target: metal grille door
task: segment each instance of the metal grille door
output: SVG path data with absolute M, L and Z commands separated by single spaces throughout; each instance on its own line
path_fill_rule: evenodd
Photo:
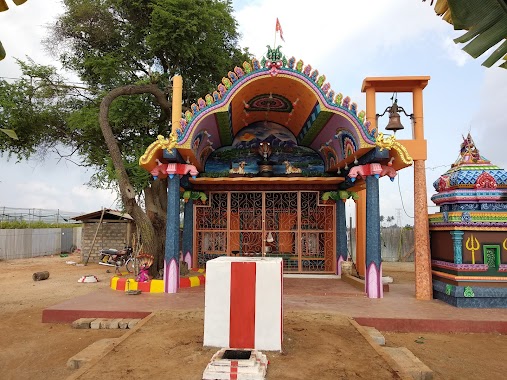
M 197 257 L 200 267 L 204 267 L 207 260 L 223 255 L 250 256 L 260 256 L 264 253 L 267 257 L 282 257 L 284 265 L 284 272 L 300 273 L 311 272 L 332 273 L 335 269 L 335 204 L 320 204 L 320 195 L 318 191 L 259 191 L 255 192 L 211 192 L 208 205 L 197 205 L 195 215 L 195 244 Z

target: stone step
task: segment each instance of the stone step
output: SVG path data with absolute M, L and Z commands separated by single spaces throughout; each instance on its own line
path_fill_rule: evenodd
M 363 326 L 363 327 L 369 335 L 375 342 L 381 346 L 384 346 L 385 344 L 385 338 L 377 329 L 373 327 Z
M 73 321 L 71 325 L 73 328 L 80 329 L 131 329 L 135 327 L 142 319 L 124 318 L 125 319 L 117 318 L 110 319 L 106 318 L 80 318 L 80 319 Z
M 383 347 L 384 352 L 388 354 L 394 361 L 399 367 L 404 372 L 411 376 L 415 380 L 429 380 L 433 379 L 433 371 L 428 367 L 409 350 L 404 347 Z
M 67 367 L 71 369 L 78 369 L 87 363 L 106 354 L 118 341 L 118 338 L 109 338 L 107 339 L 102 339 L 95 342 L 78 353 L 72 357 L 67 361 Z

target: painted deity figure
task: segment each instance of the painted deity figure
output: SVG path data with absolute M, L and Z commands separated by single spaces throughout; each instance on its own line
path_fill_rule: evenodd
M 476 162 L 480 160 L 480 155 L 470 134 L 469 132 L 466 138 L 463 137 L 463 143 L 461 144 L 461 148 L 460 150 L 461 156 L 465 162 L 469 161 Z
M 271 146 L 270 143 L 266 142 L 261 142 L 259 145 L 258 151 L 259 155 L 263 157 L 264 161 L 267 161 L 272 152 Z
M 154 259 L 152 255 L 144 254 L 139 254 L 141 255 L 137 256 L 137 260 L 139 264 L 139 273 L 136 278 L 137 283 L 138 282 L 148 282 L 150 279 L 149 273 L 149 269 L 153 263 Z

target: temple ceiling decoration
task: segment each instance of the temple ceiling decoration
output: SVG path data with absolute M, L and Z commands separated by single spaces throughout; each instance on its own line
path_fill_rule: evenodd
M 255 58 L 228 72 L 215 91 L 200 98 L 185 112 L 175 133 L 177 142 L 175 148 L 184 160 L 193 164 L 202 171 L 210 154 L 221 147 L 231 146 L 239 132 L 248 126 L 260 123 L 269 123 L 281 126 L 294 135 L 299 146 L 310 148 L 320 155 L 324 163 L 324 170 L 328 172 L 335 171 L 339 167 L 374 148 L 376 132 L 365 119 L 365 112 L 357 110 L 357 105 L 347 96 L 333 91 L 325 76 L 311 66 L 293 57 L 286 59 L 278 48 L 274 49 L 268 48 L 268 53 L 260 61 Z

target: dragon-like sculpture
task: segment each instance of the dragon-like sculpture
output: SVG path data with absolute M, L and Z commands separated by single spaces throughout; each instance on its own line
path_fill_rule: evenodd
M 406 149 L 402 144 L 397 141 L 394 135 L 384 137 L 384 134 L 381 132 L 379 132 L 376 137 L 375 144 L 379 149 L 381 151 L 384 149 L 390 150 L 393 149 L 397 151 L 401 159 L 405 164 L 410 165 L 413 163 L 413 160 Z

